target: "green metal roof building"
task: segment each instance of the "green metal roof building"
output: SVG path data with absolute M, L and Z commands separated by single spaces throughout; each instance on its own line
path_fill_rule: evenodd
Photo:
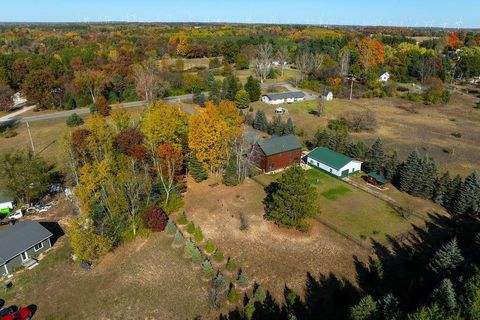
M 323 147 L 319 147 L 310 152 L 307 156 L 307 163 L 312 166 L 339 178 L 344 178 L 350 175 L 355 174 L 361 171 L 362 162 L 353 159 L 345 155 Z

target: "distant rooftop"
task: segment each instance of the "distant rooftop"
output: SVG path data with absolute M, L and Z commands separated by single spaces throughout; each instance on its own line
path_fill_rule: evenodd
M 298 91 L 296 92 L 288 92 L 276 93 L 272 93 L 264 94 L 271 100 L 282 100 L 290 98 L 303 98 L 305 97 L 305 93 Z

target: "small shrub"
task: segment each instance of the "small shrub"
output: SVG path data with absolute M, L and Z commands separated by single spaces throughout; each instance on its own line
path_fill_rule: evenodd
M 188 222 L 185 212 L 182 212 L 182 213 L 178 219 L 177 222 L 180 225 L 186 225 Z
M 8 128 L 4 130 L 1 134 L 2 137 L 7 139 L 10 138 L 17 136 L 18 134 L 17 132 L 10 128 Z
M 80 126 L 80 125 L 84 124 L 84 120 L 76 113 L 72 113 L 67 119 L 66 122 L 67 126 L 72 127 Z
M 189 222 L 187 226 L 187 232 L 190 234 L 194 234 L 195 230 L 195 226 L 193 222 Z
M 457 132 L 453 133 L 451 135 L 457 138 L 461 138 L 462 136 L 462 134 Z
M 453 155 L 454 153 L 454 148 L 452 147 L 445 147 L 447 148 L 443 148 L 443 152 L 449 154 L 449 155 Z
M 162 205 L 162 209 L 169 215 L 177 211 L 184 206 L 183 199 L 178 193 L 172 193 L 169 200 L 168 204 L 164 204 Z
M 174 245 L 179 246 L 183 245 L 184 241 L 184 238 L 182 234 L 179 230 L 177 230 L 174 237 L 173 243 Z
M 266 294 L 265 290 L 261 287 L 259 287 L 261 286 L 257 287 L 254 293 L 254 297 L 255 301 L 260 302 L 258 303 L 262 303 L 264 302 L 266 298 Z
M 226 269 L 230 272 L 231 272 L 235 271 L 237 267 L 235 261 L 230 257 L 229 257 L 226 265 Z
M 205 260 L 202 264 L 202 274 L 205 278 L 209 278 L 213 277 L 214 273 L 215 273 L 211 263 L 209 260 Z
M 227 297 L 229 302 L 232 303 L 237 303 L 238 301 L 238 294 L 236 288 L 233 286 L 231 286 L 230 290 Z
M 194 247 L 192 254 L 192 262 L 195 264 L 201 264 L 204 259 L 204 258 L 200 250 L 195 246 Z
M 195 250 L 196 247 L 195 246 L 191 240 L 187 240 L 185 243 L 184 248 L 184 252 L 186 256 L 193 256 L 193 254 Z
M 200 227 L 198 225 L 195 229 L 194 234 L 194 239 L 196 243 L 201 243 L 203 240 L 203 234 Z
M 217 262 L 222 262 L 224 260 L 224 256 L 222 252 L 221 251 L 217 249 L 214 254 L 213 257 Z
M 174 235 L 176 232 L 177 231 L 177 227 L 176 227 L 175 223 L 170 220 L 169 220 L 165 229 L 166 230 L 168 234 Z
M 212 240 L 209 239 L 206 244 L 205 250 L 208 254 L 212 254 L 215 250 L 215 248 L 213 244 Z
M 375 230 L 371 233 L 373 233 L 373 235 L 378 235 L 381 233 L 377 230 Z
M 164 212 L 160 207 L 156 206 L 151 206 L 145 210 L 142 216 L 143 222 L 144 227 L 153 231 L 160 232 L 164 230 L 167 224 L 168 220 L 168 218 Z
M 362 240 L 366 240 L 368 238 L 363 234 L 361 234 L 360 237 Z
M 480 109 L 480 103 L 476 103 L 473 107 L 475 109 Z
M 246 272 L 242 270 L 239 275 L 237 281 L 240 287 L 244 288 L 248 287 L 249 281 L 248 276 Z

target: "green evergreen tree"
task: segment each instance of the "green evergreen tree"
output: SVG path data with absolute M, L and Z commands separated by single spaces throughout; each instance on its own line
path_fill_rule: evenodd
M 173 244 L 177 246 L 180 246 L 184 244 L 184 238 L 182 234 L 179 230 L 177 230 L 174 237 Z
M 72 127 L 80 126 L 80 125 L 84 124 L 84 120 L 76 113 L 72 113 L 67 119 L 66 122 L 67 126 Z
M 293 120 L 289 117 L 285 125 L 284 126 L 283 131 L 283 135 L 287 135 L 294 134 L 295 132 L 295 128 L 293 122 Z
M 386 155 L 385 147 L 382 139 L 377 138 L 369 150 L 366 155 L 366 163 L 368 170 L 374 172 L 381 173 L 385 165 Z
M 328 134 L 328 140 L 327 145 L 326 147 L 337 152 L 341 153 L 345 153 L 345 151 L 348 145 L 348 133 L 346 132 L 330 131 Z
M 435 184 L 434 193 L 432 199 L 434 202 L 443 206 L 447 205 L 446 200 L 447 202 L 447 197 L 448 189 L 451 183 L 451 180 L 449 172 L 447 171 L 438 179 L 437 180 Z
M 165 230 L 166 230 L 168 234 L 174 235 L 177 231 L 177 228 L 175 224 L 172 220 L 169 220 L 166 226 Z
M 187 226 L 187 231 L 188 233 L 193 235 L 195 232 L 195 224 L 191 221 L 190 221 Z
M 217 106 L 224 97 L 223 95 L 221 82 L 217 81 L 214 81 L 212 86 L 209 89 L 209 95 L 208 100 L 212 101 Z
M 248 92 L 251 103 L 259 100 L 261 96 L 261 87 L 260 82 L 253 78 L 253 76 L 249 76 L 246 83 L 244 89 Z
M 480 273 L 477 271 L 474 275 L 467 280 L 464 285 L 464 295 L 462 298 L 462 309 L 465 310 L 465 319 L 480 319 Z
M 231 101 L 235 101 L 235 98 L 237 93 L 240 89 L 240 87 L 238 79 L 234 76 L 229 76 L 224 79 L 223 88 L 224 94 L 224 98 Z
M 437 304 L 427 307 L 423 306 L 417 311 L 413 314 L 408 316 L 407 320 L 440 320 L 445 319 L 445 314 Z
M 263 304 L 266 299 L 266 292 L 262 287 L 258 286 L 255 291 L 254 293 L 254 297 L 255 301 Z
M 190 173 L 196 182 L 201 182 L 207 179 L 208 178 L 208 174 L 207 172 L 200 161 L 195 157 L 197 156 L 193 156 L 189 159 L 188 164 L 188 169 Z
M 262 111 L 258 110 L 256 113 L 255 118 L 253 124 L 253 128 L 263 132 L 267 132 L 268 130 L 268 122 L 265 113 Z
M 446 202 L 445 206 L 450 212 L 454 211 L 452 209 L 455 197 L 459 191 L 460 187 L 463 185 L 463 181 L 460 175 L 456 175 L 452 180 L 448 187 L 448 189 L 446 197 Z
M 208 254 L 212 254 L 215 250 L 215 248 L 213 244 L 212 240 L 208 239 L 206 245 L 205 250 Z
M 196 243 L 201 243 L 203 240 L 203 234 L 201 229 L 200 226 L 198 226 L 195 228 L 194 235 L 194 239 Z
M 275 182 L 266 187 L 267 195 L 264 202 L 266 205 L 266 217 L 283 226 L 294 227 L 302 229 L 306 226 L 305 218 L 311 216 L 315 213 L 315 203 L 316 193 L 314 188 L 308 181 L 305 176 L 304 170 L 298 167 L 292 167 L 285 171 L 277 182 Z
M 249 111 L 245 116 L 245 123 L 248 125 L 253 126 L 254 122 L 254 119 L 251 113 Z
M 241 109 L 245 109 L 249 107 L 250 102 L 250 98 L 248 93 L 246 90 L 242 89 L 238 91 L 235 96 L 235 101 L 237 108 Z
M 246 320 L 252 320 L 256 309 L 255 308 L 255 301 L 252 299 L 250 299 L 244 308 L 243 313 Z
M 238 294 L 236 288 L 232 285 L 229 291 L 228 296 L 227 298 L 230 303 L 237 303 L 239 299 L 238 296 Z
M 247 274 L 246 272 L 242 270 L 239 275 L 237 281 L 238 285 L 243 288 L 244 288 L 248 287 L 249 283 L 249 279 Z
M 385 168 L 385 178 L 389 181 L 393 181 L 396 175 L 397 175 L 398 169 L 401 163 L 397 151 L 394 151 L 391 157 L 386 161 Z
M 453 285 L 450 279 L 446 278 L 440 282 L 438 287 L 434 290 L 432 295 L 433 301 L 449 313 L 451 313 L 457 308 L 456 295 Z
M 184 248 L 184 252 L 185 256 L 191 257 L 192 256 L 194 252 L 196 247 L 195 246 L 191 240 L 186 240 L 185 243 Z
M 403 319 L 402 313 L 400 308 L 398 299 L 394 296 L 391 294 L 386 294 L 378 303 L 378 309 L 381 315 L 381 318 L 387 320 L 399 320 Z
M 328 147 L 329 141 L 329 133 L 325 129 L 321 131 L 319 130 L 315 133 L 315 137 L 314 144 L 316 147 Z
M 179 217 L 177 221 L 178 224 L 181 225 L 186 225 L 188 222 L 185 212 L 182 212 Z
M 476 172 L 474 172 L 466 178 L 464 182 L 458 190 L 452 205 L 452 213 L 457 217 L 469 215 L 477 218 L 480 213 L 480 175 Z
M 195 264 L 201 264 L 204 259 L 204 258 L 200 250 L 194 244 L 194 247 L 192 253 L 192 262 Z
M 269 124 L 268 129 L 268 133 L 272 135 L 278 136 L 282 136 L 284 131 L 284 124 L 282 120 L 280 115 L 276 115 L 275 117 L 274 115 L 272 122 Z
M 214 252 L 213 256 L 214 260 L 218 262 L 222 262 L 224 260 L 224 256 L 222 252 L 218 249 Z
M 222 182 L 227 186 L 235 186 L 239 184 L 240 182 L 237 173 L 237 163 L 236 158 L 235 156 L 231 156 L 228 161 L 226 169 L 223 178 Z
M 211 263 L 207 258 L 202 264 L 202 273 L 203 277 L 207 278 L 211 278 L 214 276 L 215 272 Z
M 355 143 L 353 142 L 348 145 L 346 149 L 346 155 L 352 158 L 360 160 L 364 160 L 365 158 L 366 153 L 368 150 L 368 148 L 363 141 L 359 141 Z
M 193 94 L 193 100 L 192 98 L 193 103 L 194 103 L 200 106 L 201 107 L 205 107 L 206 99 L 206 97 L 204 93 L 199 90 L 195 90 Z
M 377 304 L 374 300 L 370 295 L 365 296 L 360 302 L 351 309 L 351 319 L 354 320 L 373 320 L 378 318 L 378 308 Z
M 453 239 L 437 251 L 432 258 L 429 264 L 429 268 L 436 273 L 441 275 L 450 274 L 450 272 L 460 266 L 464 259 L 460 250 L 458 246 L 456 238 Z
M 399 169 L 398 182 L 398 190 L 409 193 L 414 189 L 414 180 L 417 173 L 417 169 L 419 164 L 419 158 L 418 153 L 415 151 L 411 153 L 406 162 L 401 165 Z
M 211 91 L 215 84 L 215 76 L 214 72 L 210 71 L 207 76 L 207 81 L 206 79 L 207 86 L 209 91 Z
M 237 267 L 235 261 L 234 262 L 233 258 L 229 257 L 226 265 L 226 269 L 230 272 L 231 272 L 235 271 Z

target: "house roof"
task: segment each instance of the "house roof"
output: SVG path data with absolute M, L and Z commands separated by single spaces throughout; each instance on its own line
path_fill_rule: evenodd
M 387 182 L 387 180 L 375 172 L 371 172 L 367 175 L 370 177 L 371 177 L 377 181 L 382 184 L 386 184 Z
M 347 156 L 342 154 L 323 147 L 318 147 L 308 154 L 308 157 L 313 159 L 328 166 L 337 170 L 339 170 L 351 162 L 355 160 Z
M 274 137 L 268 140 L 258 141 L 258 144 L 265 154 L 267 156 L 268 156 L 280 153 L 295 150 L 303 148 L 300 143 L 294 135 L 287 135 L 285 136 Z
M 290 98 L 304 98 L 306 93 L 299 91 L 296 92 L 291 92 L 273 93 L 269 93 L 264 96 L 268 97 L 271 100 L 282 100 Z
M 4 231 L 0 232 L 0 265 L 2 265 L 38 243 L 50 238 L 53 234 L 39 223 L 35 221 L 25 221 L 23 222 L 18 222 Z

